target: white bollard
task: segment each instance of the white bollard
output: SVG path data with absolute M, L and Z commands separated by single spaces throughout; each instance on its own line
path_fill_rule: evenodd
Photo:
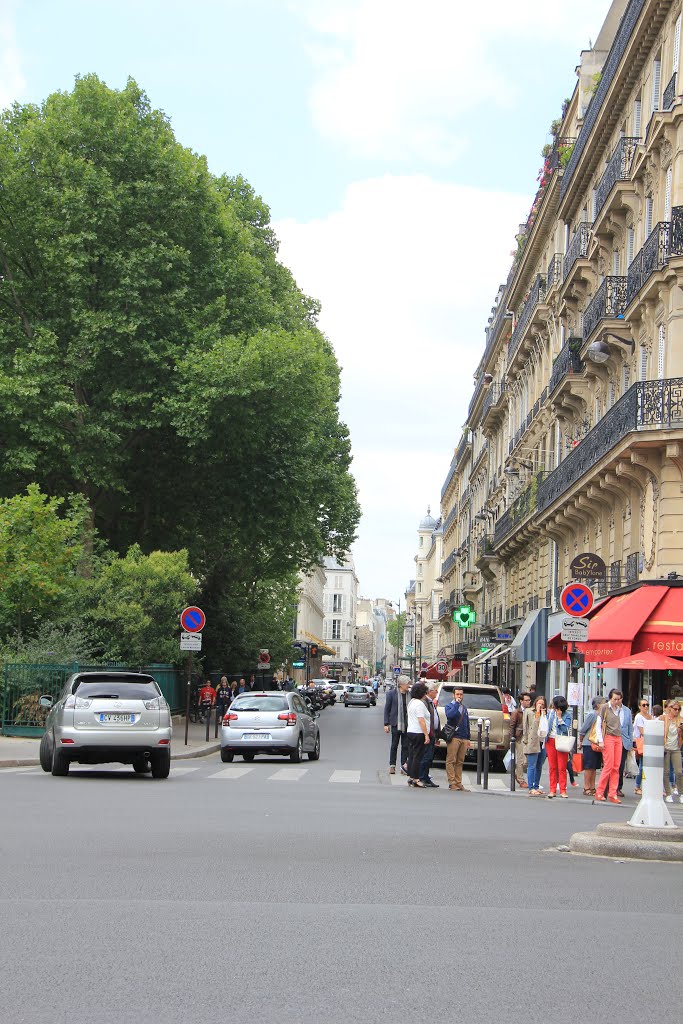
M 676 827 L 663 798 L 664 731 L 664 722 L 657 720 L 645 722 L 642 732 L 644 741 L 643 754 L 642 797 L 629 824 L 636 827 L 650 827 L 659 828 Z

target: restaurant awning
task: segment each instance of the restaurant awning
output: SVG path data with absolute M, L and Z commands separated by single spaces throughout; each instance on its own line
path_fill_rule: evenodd
M 547 630 L 548 616 L 548 608 L 544 607 L 533 610 L 527 615 L 511 646 L 512 655 L 516 662 L 543 662 L 547 661 L 548 634 Z
M 665 595 L 640 628 L 638 635 L 634 639 L 633 650 L 637 653 L 648 651 L 676 657 L 683 656 L 683 588 L 666 588 Z

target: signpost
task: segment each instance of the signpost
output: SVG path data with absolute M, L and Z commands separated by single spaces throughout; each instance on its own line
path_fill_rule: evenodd
M 581 617 L 587 614 L 592 608 L 594 601 L 593 593 L 590 587 L 582 583 L 571 583 L 564 587 L 560 596 L 560 604 L 563 611 L 572 616 L 577 617 Z
M 583 629 L 585 624 L 586 638 L 588 631 L 588 620 L 582 618 L 593 608 L 594 598 L 591 588 L 580 582 L 570 584 L 564 587 L 560 596 L 560 606 L 571 619 L 563 621 L 561 637 L 565 639 L 564 633 Z M 578 659 L 575 645 L 576 639 L 572 638 L 570 656 L 570 682 L 567 691 L 575 697 L 583 696 L 582 689 L 578 682 Z M 569 700 L 572 710 L 572 728 L 578 730 L 578 701 Z
M 439 661 L 436 665 L 436 670 L 438 674 L 443 675 L 447 675 L 448 671 L 448 664 L 444 661 Z
M 186 698 L 185 735 L 185 744 L 187 747 L 188 741 L 189 718 L 193 667 L 193 651 L 201 650 L 202 636 L 201 632 L 206 622 L 206 617 L 202 609 L 196 606 L 188 606 L 180 613 L 180 621 L 182 628 L 180 643 L 180 650 L 189 650 L 187 689 Z
M 562 621 L 561 632 L 561 640 L 575 642 L 587 642 L 588 636 L 589 620 L 585 618 L 579 618 L 567 615 Z

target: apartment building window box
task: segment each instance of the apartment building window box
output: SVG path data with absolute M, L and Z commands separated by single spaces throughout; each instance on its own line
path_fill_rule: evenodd
M 633 137 L 622 137 L 617 144 L 595 189 L 593 217 L 593 236 L 612 236 L 614 229 L 612 216 L 631 207 L 637 193 L 636 185 L 632 176 L 634 162 L 640 139 Z

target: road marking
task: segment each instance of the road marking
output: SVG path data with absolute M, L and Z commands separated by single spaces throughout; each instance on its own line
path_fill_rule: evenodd
M 303 769 L 291 768 L 283 768 L 268 777 L 270 781 L 299 781 L 308 772 L 307 768 Z
M 361 771 L 353 770 L 334 770 L 328 781 L 331 783 L 360 783 Z
M 190 773 L 198 770 L 203 766 L 199 765 L 176 765 L 172 763 L 171 768 L 171 775 L 182 775 Z
M 407 777 L 399 774 L 395 774 L 390 776 L 392 785 L 397 785 L 406 786 L 408 781 Z
M 230 765 L 230 766 L 218 772 L 209 775 L 208 778 L 215 779 L 237 779 L 253 771 L 255 767 L 254 765 Z

